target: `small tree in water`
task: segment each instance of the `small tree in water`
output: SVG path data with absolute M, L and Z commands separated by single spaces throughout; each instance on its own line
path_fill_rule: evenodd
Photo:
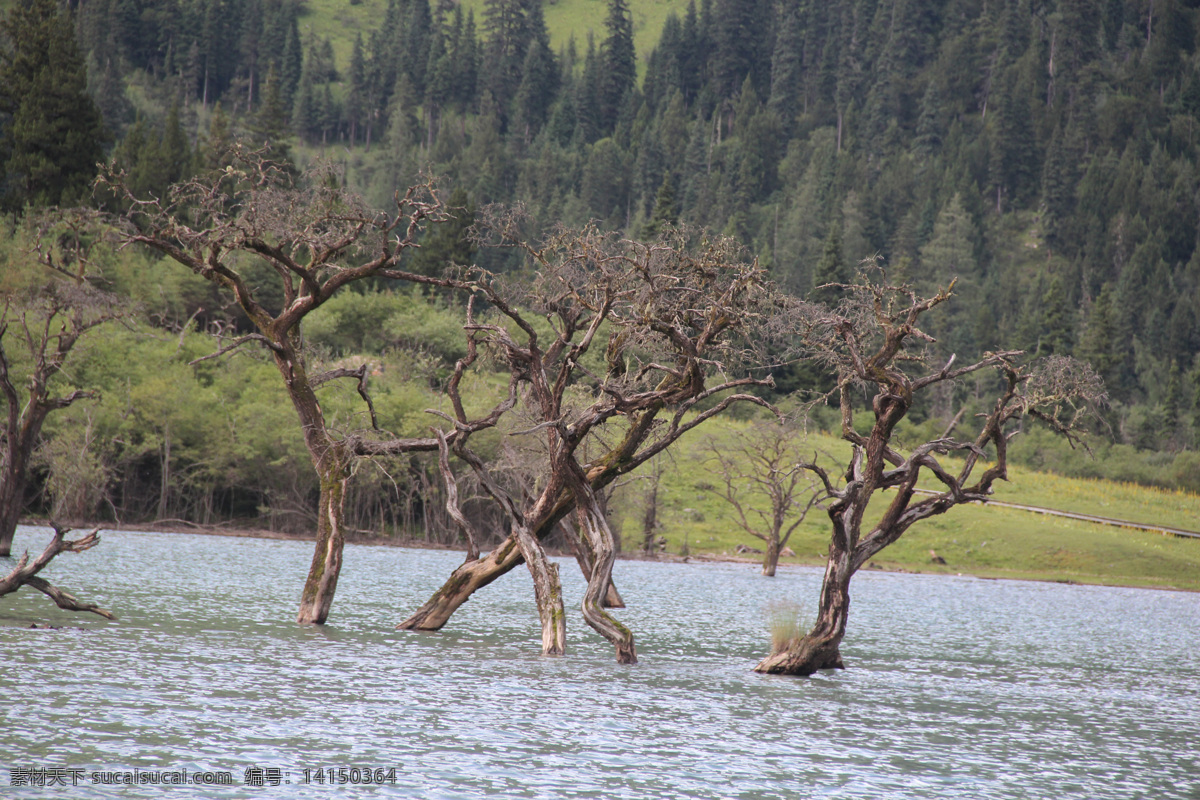
M 1074 445 L 1082 422 L 1104 398 L 1103 384 L 1087 364 L 1057 355 L 1022 366 L 1019 351 L 988 353 L 976 363 L 955 369 L 953 355 L 941 369 L 930 370 L 921 345 L 934 341 L 917 327 L 923 315 L 949 300 L 952 286 L 926 299 L 905 288 L 860 278 L 856 284 L 844 286 L 845 296 L 835 313 L 812 306 L 804 326 L 804 337 L 817 359 L 837 373 L 842 436 L 853 448 L 840 488 L 818 464 L 806 465 L 819 477 L 833 501 L 827 510 L 833 527 L 816 621 L 808 633 L 783 645 L 756 666 L 757 672 L 806 675 L 821 669 L 844 667 L 839 649 L 848 619 L 850 581 L 855 572 L 917 522 L 963 503 L 988 500 L 995 480 L 1007 478 L 1007 443 L 1019 430 L 1014 426 L 1028 416 L 1040 419 Z M 905 417 L 918 394 L 940 383 L 983 370 L 995 370 L 999 377 L 995 399 L 972 441 L 941 438 L 925 442 L 903 455 L 892 443 L 897 424 Z M 873 391 L 871 430 L 861 435 L 855 425 L 854 396 L 863 390 Z M 865 521 L 869 501 L 883 490 L 895 490 L 878 521 Z M 943 486 L 941 492 L 917 500 L 917 483 L 924 470 Z M 963 454 L 963 465 L 954 473 L 940 463 L 937 456 L 953 452 Z M 974 478 L 988 447 L 994 448 L 994 462 Z

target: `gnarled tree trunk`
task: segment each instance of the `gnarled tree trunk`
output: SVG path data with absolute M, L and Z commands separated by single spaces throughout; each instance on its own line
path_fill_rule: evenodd
M 849 607 L 849 585 L 854 569 L 850 552 L 838 540 L 840 531 L 835 531 L 834 540 L 831 544 L 821 592 L 817 619 L 811 630 L 804 636 L 787 644 L 783 649 L 770 655 L 755 667 L 755 671 L 771 674 L 809 675 L 819 670 L 844 667 L 839 648 L 845 633 Z
M 317 537 L 309 573 L 302 594 L 297 620 L 301 624 L 323 624 L 328 619 L 342 565 L 345 534 L 343 523 L 345 494 L 349 477 L 348 473 L 335 467 L 322 474 L 318 513 Z
M 615 557 L 614 536 L 594 492 L 579 481 L 576 488 L 579 498 L 579 519 L 593 555 L 594 560 L 582 603 L 582 613 L 586 622 L 614 646 L 618 663 L 631 664 L 638 662 L 632 632 L 604 610 L 604 601 L 611 583 L 611 575 Z
M 533 580 L 536 604 L 541 622 L 543 655 L 561 655 L 565 653 L 565 614 L 558 565 L 549 559 L 536 536 L 525 525 L 514 525 L 513 533 Z
M 396 627 L 403 630 L 432 631 L 440 630 L 459 607 L 477 590 L 488 585 L 522 563 L 524 559 L 515 538 L 510 536 L 488 554 L 476 560 L 467 562 L 457 567 L 441 588 L 420 608 Z
M 577 562 L 585 579 L 590 579 L 594 571 L 595 563 L 595 555 L 588 537 L 584 531 L 585 523 L 581 523 L 579 531 L 570 531 L 568 526 L 568 532 L 573 535 L 572 543 Z M 625 603 L 610 576 L 607 589 L 601 600 L 601 607 L 606 608 L 625 608 Z

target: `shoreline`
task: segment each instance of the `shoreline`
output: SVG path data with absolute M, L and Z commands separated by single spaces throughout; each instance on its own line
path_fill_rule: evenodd
M 862 567 L 859 572 L 879 572 L 947 577 L 971 577 L 982 580 L 1010 580 L 1085 586 L 1098 586 L 1200 593 L 1200 589 L 1158 584 L 1105 579 L 1096 575 L 1073 575 L 1050 572 L 1009 572 L 1005 570 L 927 570 L 887 562 L 879 563 L 872 561 Z M 127 523 L 110 526 L 92 523 L 69 528 L 73 531 L 97 529 L 102 533 L 106 531 L 126 531 L 139 533 L 187 534 L 307 542 L 315 542 L 315 535 L 256 528 L 187 523 L 177 519 L 158 523 Z M 720 553 L 699 553 L 686 556 L 665 552 L 651 554 L 623 550 L 616 554 L 617 560 L 665 563 L 721 563 L 761 565 L 763 559 Z M 385 538 L 356 535 L 346 537 L 346 543 L 356 545 L 464 552 L 466 548 L 412 539 Z M 779 568 L 793 567 L 824 568 L 824 561 L 782 560 L 778 564 Z M 47 519 L 24 519 L 18 524 L 28 527 L 51 527 Z M 546 547 L 547 554 L 554 557 L 573 558 L 574 552 Z

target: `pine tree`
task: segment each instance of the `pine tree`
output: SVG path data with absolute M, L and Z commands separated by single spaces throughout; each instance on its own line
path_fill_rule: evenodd
M 654 208 L 650 218 L 642 228 L 641 235 L 642 240 L 653 240 L 666 226 L 678 224 L 678 211 L 673 182 L 669 175 L 664 177 L 656 195 Z
M 1163 404 L 1164 414 L 1164 421 L 1166 425 L 1168 438 L 1173 438 L 1179 425 L 1183 401 L 1181 381 L 1181 373 L 1178 361 L 1172 360 L 1170 366 L 1167 385 Z
M 1114 357 L 1117 333 L 1113 307 L 1114 293 L 1111 284 L 1105 282 L 1098 296 L 1093 302 L 1087 317 L 1077 351 L 1077 356 L 1088 362 L 1099 375 L 1111 386 L 1114 382 L 1114 370 L 1118 363 L 1118 359 Z
M 402 28 L 403 32 L 399 68 L 408 75 L 414 92 L 419 97 L 424 95 L 426 87 L 426 70 L 429 63 L 429 54 L 432 23 L 428 0 L 408 0 L 408 9 Z
M 1049 286 L 1042 300 L 1042 334 L 1038 340 L 1037 355 L 1071 355 L 1074 338 L 1073 314 L 1062 277 L 1056 274 L 1051 277 Z
M 199 144 L 198 151 L 198 160 L 200 168 L 209 170 L 220 169 L 228 164 L 228 156 L 234 144 L 234 140 L 230 128 L 230 120 L 219 102 L 214 107 L 210 120 L 208 133 Z
M 771 68 L 771 82 L 768 107 L 779 116 L 785 131 L 790 130 L 796 118 L 801 112 L 799 104 L 803 91 L 803 24 L 801 3 L 787 3 L 780 24 L 780 30 L 776 38 Z
M 594 37 L 589 33 L 587 50 L 585 55 L 582 73 L 575 84 L 575 95 L 576 124 L 575 137 L 580 143 L 587 144 L 593 142 L 600 137 L 602 126 L 601 106 L 599 94 L 600 70 L 600 59 L 595 46 Z
M 1192 395 L 1191 407 L 1193 442 L 1200 447 L 1200 368 L 1194 368 L 1192 372 L 1194 385 Z
M 27 206 L 68 205 L 84 201 L 108 137 L 99 111 L 87 92 L 86 66 L 74 38 L 72 21 L 53 0 L 32 0 L 12 6 L 7 17 L 0 24 L 0 35 L 5 40 L 0 62 L 0 207 L 15 211 Z
M 828 284 L 842 284 L 848 281 L 848 272 L 843 254 L 841 230 L 841 224 L 834 223 L 830 225 L 821 257 L 817 264 L 813 274 L 812 290 L 809 296 L 813 301 L 834 304 L 842 296 L 842 290 Z
M 248 113 L 253 111 L 260 78 L 261 52 L 264 30 L 264 14 L 260 0 L 246 0 L 236 40 L 240 57 L 238 61 L 238 72 L 246 82 L 246 109 Z
M 284 46 L 277 66 L 280 96 L 285 108 L 293 102 L 303 73 L 303 50 L 300 38 L 296 13 L 289 4 L 284 4 L 281 8 L 280 14 L 286 14 Z
M 559 70 L 547 41 L 536 39 L 530 45 L 523 67 L 522 81 L 515 99 L 517 122 L 527 144 L 547 121 L 558 87 Z
M 616 123 L 619 110 L 626 95 L 634 89 L 637 69 L 633 38 L 633 24 L 627 0 L 608 0 L 608 14 L 606 20 L 606 36 L 601 45 L 601 56 L 599 94 L 602 129 L 610 132 Z
M 462 109 L 475 107 L 479 99 L 479 82 L 480 52 L 473 9 L 469 10 L 461 38 L 452 50 L 457 70 L 455 83 L 457 88 L 456 97 Z
M 974 247 L 978 232 L 973 220 L 964 207 L 961 195 L 956 192 L 937 216 L 930 239 L 920 250 L 922 280 L 918 283 L 922 291 L 928 294 L 946 286 L 953 278 L 959 278 L 958 291 L 963 292 L 965 283 L 972 282 L 977 278 L 978 270 Z
M 288 142 L 288 117 L 278 77 L 273 66 L 269 69 L 264 82 L 260 106 L 250 125 L 250 133 L 256 145 L 265 144 L 271 148 L 275 157 L 282 161 L 290 161 L 290 146 Z
M 942 112 L 940 96 L 935 81 L 930 81 L 922 98 L 915 136 L 913 141 L 914 151 L 923 161 L 927 161 L 935 155 L 940 148 L 942 140 Z
M 542 13 L 541 0 L 484 0 L 484 30 L 488 38 L 483 59 L 487 87 L 505 112 L 520 87 L 524 62 L 530 46 L 536 38 L 549 42 Z
M 946 287 L 955 279 L 955 298 L 948 313 L 930 322 L 930 333 L 939 339 L 945 356 L 954 353 L 963 356 L 976 352 L 972 314 L 980 303 L 981 277 L 975 252 L 978 230 L 973 218 L 964 206 L 961 194 L 955 193 L 937 216 L 930 239 L 920 250 L 920 270 L 914 282 L 921 293 L 928 295 Z
M 772 48 L 763 41 L 771 28 L 770 12 L 773 4 L 752 0 L 716 0 L 713 19 L 705 19 L 714 35 L 713 70 L 714 87 L 719 98 L 736 97 L 746 77 L 750 77 L 757 90 L 765 92 L 769 89 L 769 73 Z
M 475 251 L 469 231 L 475 222 L 476 209 L 465 190 L 459 187 L 452 191 L 447 201 L 448 219 L 432 227 L 422 241 L 412 260 L 412 270 L 418 274 L 439 275 L 451 265 L 471 265 Z
M 293 131 L 303 140 L 310 140 L 317 125 L 318 115 L 317 102 L 314 91 L 311 63 L 305 68 L 296 91 L 291 114 L 291 122 Z
M 345 117 L 350 143 L 355 144 L 359 137 L 359 126 L 366 112 L 366 98 L 367 94 L 366 75 L 366 68 L 362 36 L 358 33 L 353 46 L 349 70 L 349 82 L 345 102 Z

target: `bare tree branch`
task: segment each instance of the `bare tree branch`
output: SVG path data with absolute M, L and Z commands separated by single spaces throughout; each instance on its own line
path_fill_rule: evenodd
M 93 604 L 83 603 L 73 596 L 48 583 L 37 574 L 62 552 L 80 553 L 99 544 L 98 528 L 79 540 L 65 540 L 65 534 L 71 531 L 52 522 L 55 533 L 47 547 L 33 562 L 29 562 L 29 553 L 25 553 L 14 568 L 0 580 L 0 596 L 17 591 L 23 585 L 28 585 L 48 595 L 61 609 L 91 612 L 110 620 L 116 620 L 115 615 Z

